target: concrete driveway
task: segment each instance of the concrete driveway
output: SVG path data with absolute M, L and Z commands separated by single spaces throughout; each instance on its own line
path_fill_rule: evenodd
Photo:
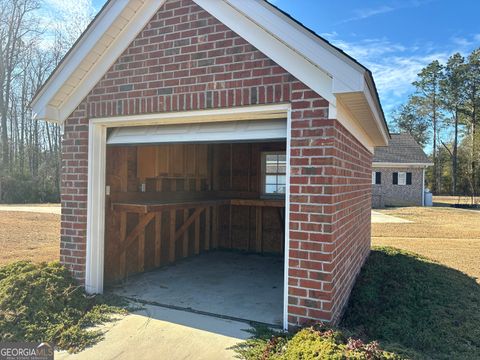
M 206 360 L 217 359 L 235 359 L 235 352 L 229 348 L 251 336 L 245 330 L 249 328 L 248 324 L 180 311 L 147 305 L 142 310 L 124 317 L 116 322 L 105 325 L 106 332 L 105 339 L 94 346 L 78 354 L 70 354 L 63 352 L 55 352 L 55 358 L 63 360 L 84 360 L 97 359 L 101 360 L 126 359 L 158 360 L 167 359 L 171 360 L 190 359 Z
M 24 212 L 43 213 L 56 214 L 61 215 L 61 208 L 60 204 L 20 204 L 6 205 L 2 204 L 0 207 L 0 211 L 15 212 Z
M 412 221 L 393 216 L 381 213 L 382 212 L 374 211 L 372 209 L 371 216 L 371 223 L 412 223 Z

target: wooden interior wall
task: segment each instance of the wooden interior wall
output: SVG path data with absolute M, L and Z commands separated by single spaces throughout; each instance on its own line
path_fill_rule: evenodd
M 223 206 L 219 218 L 219 247 L 226 249 L 231 249 L 265 253 L 283 253 L 284 233 L 284 209 L 269 207 L 263 207 L 259 213 L 256 207 L 250 206 Z M 285 151 L 286 147 L 285 142 L 274 142 L 270 143 L 247 143 L 213 144 L 213 162 L 214 167 L 213 180 L 213 190 L 223 192 L 232 192 L 232 195 L 238 198 L 259 198 L 261 194 L 261 153 L 267 151 Z M 260 250 L 256 242 L 258 230 L 261 238 Z M 257 222 L 257 216 L 262 218 Z M 256 224 L 261 223 L 260 229 Z
M 258 199 L 261 192 L 261 151 L 285 150 L 285 143 L 235 143 L 231 144 L 177 144 L 146 146 L 117 146 L 107 147 L 107 158 L 106 181 L 111 190 L 106 202 L 105 271 L 106 283 L 121 279 L 128 275 L 168 264 L 179 259 L 217 248 L 266 253 L 282 253 L 284 236 L 282 218 L 284 209 L 263 206 L 260 211 L 252 206 L 238 206 L 226 205 L 204 209 L 177 241 L 178 246 L 171 246 L 176 230 L 181 229 L 186 220 L 195 215 L 196 209 L 164 210 L 150 220 L 143 214 L 113 211 L 111 204 L 117 202 L 154 201 L 178 201 L 211 197 L 222 197 Z M 136 229 L 137 225 L 145 220 L 149 220 L 144 232 L 140 232 L 124 253 L 125 244 L 119 242 Z M 142 183 L 146 187 L 142 193 Z

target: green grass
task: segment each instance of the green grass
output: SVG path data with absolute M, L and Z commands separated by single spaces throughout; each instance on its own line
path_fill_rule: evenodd
M 472 278 L 461 272 L 414 254 L 388 247 L 374 248 L 362 271 L 354 288 L 347 308 L 339 328 L 330 330 L 305 329 L 296 334 L 282 334 L 258 328 L 251 339 L 235 348 L 240 358 L 250 360 L 305 359 L 384 359 L 393 358 L 428 359 L 480 359 L 480 285 Z M 352 343 L 357 351 L 352 351 Z M 389 352 L 382 352 L 380 348 Z
M 71 352 L 77 352 L 99 341 L 104 334 L 100 329 L 92 330 L 91 327 L 112 320 L 112 314 L 126 313 L 125 304 L 117 297 L 89 296 L 79 287 L 66 269 L 58 263 L 50 263 L 34 264 L 23 260 L 0 268 L 0 341 L 28 341 L 39 342 L 44 341 L 53 342 L 57 349 L 67 350 Z
M 374 249 L 364 267 L 354 288 L 341 325 L 365 339 L 377 339 L 386 350 L 397 350 L 399 347 L 408 350 L 413 358 L 426 359 L 480 359 L 480 286 L 474 279 L 458 271 L 414 254 L 391 248 L 385 247 Z

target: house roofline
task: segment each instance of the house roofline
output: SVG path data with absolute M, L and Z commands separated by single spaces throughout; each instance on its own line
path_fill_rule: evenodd
M 428 162 L 429 163 L 421 162 L 407 162 L 403 163 L 399 162 L 372 162 L 372 167 L 376 168 L 383 167 L 427 167 L 432 166 L 435 164 Z

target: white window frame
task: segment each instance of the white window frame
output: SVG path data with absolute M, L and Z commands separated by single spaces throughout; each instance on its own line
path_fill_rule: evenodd
M 403 186 L 405 186 L 407 182 L 407 172 L 398 172 L 397 179 L 397 184 Z
M 267 177 L 266 168 L 266 159 L 267 155 L 285 155 L 286 157 L 286 151 L 282 150 L 278 151 L 265 151 L 261 153 L 261 194 L 262 198 L 283 198 L 285 197 L 285 193 L 267 193 L 266 190 L 266 175 Z M 285 178 L 287 173 L 287 168 L 286 167 Z M 281 173 L 277 173 L 274 175 L 278 175 Z

